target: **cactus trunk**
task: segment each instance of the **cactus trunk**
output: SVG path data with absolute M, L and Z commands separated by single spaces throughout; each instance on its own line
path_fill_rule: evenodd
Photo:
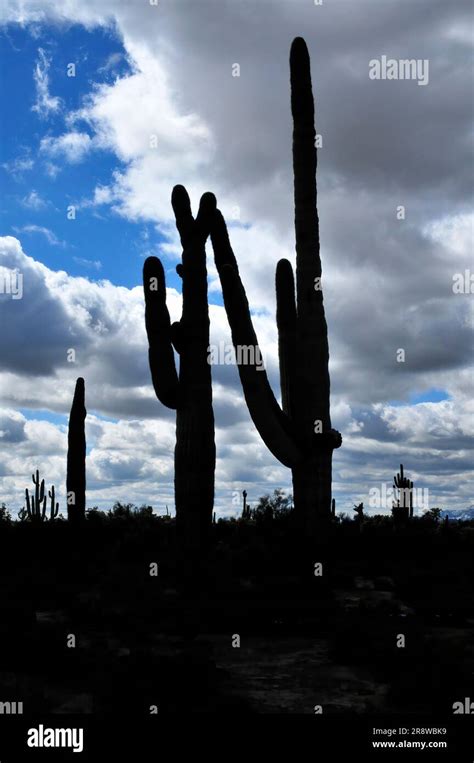
M 86 449 L 85 426 L 86 411 L 85 406 L 85 384 L 83 378 L 77 378 L 74 396 L 69 419 L 67 466 L 67 506 L 68 520 L 73 522 L 82 521 L 85 517 L 86 493 Z
M 215 209 L 215 197 L 211 194 L 203 195 L 196 220 L 192 215 L 188 194 L 183 186 L 175 186 L 172 196 L 172 203 L 183 248 L 182 263 L 176 267 L 182 281 L 182 315 L 180 321 L 171 325 L 166 302 L 166 287 L 163 266 L 158 258 L 150 257 L 145 262 L 143 276 L 146 309 L 145 316 L 149 347 L 149 361 L 155 393 L 162 404 L 176 410 L 175 487 L 176 521 L 179 533 L 186 549 L 194 550 L 204 545 L 209 535 L 214 499 L 215 449 L 211 370 L 208 360 L 209 346 L 209 319 L 205 244 Z M 174 358 L 173 345 L 180 358 L 179 371 L 177 375 Z
M 296 321 L 296 356 L 294 420 L 304 451 L 308 456 L 292 470 L 295 507 L 309 530 L 314 530 L 316 521 L 330 517 L 332 468 L 332 447 L 315 450 L 315 423 L 322 433 L 331 431 L 329 403 L 330 384 L 328 367 L 329 355 L 327 329 L 320 281 L 322 273 L 320 254 L 316 180 L 317 156 L 315 145 L 314 106 L 312 91 L 309 54 L 303 40 L 294 40 L 290 58 L 291 104 L 293 120 L 293 159 L 295 216 L 297 316 Z

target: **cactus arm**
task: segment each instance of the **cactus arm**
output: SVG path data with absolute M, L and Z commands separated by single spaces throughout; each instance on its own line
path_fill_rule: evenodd
M 37 518 L 42 521 L 44 520 L 46 509 L 45 483 L 43 478 L 41 482 L 40 493 L 40 497 L 39 502 L 37 506 Z
M 150 257 L 145 260 L 143 271 L 143 278 L 145 302 L 145 321 L 149 347 L 149 363 L 155 394 L 162 404 L 171 409 L 176 409 L 177 405 L 178 385 L 178 380 L 171 337 L 171 329 L 169 312 L 166 303 L 166 286 L 164 270 L 161 261 L 155 257 Z
M 39 470 L 36 470 L 36 476 L 32 474 L 32 479 L 35 486 L 35 494 L 34 499 L 32 495 L 32 518 L 35 519 L 40 509 L 39 510 L 40 495 L 40 491 Z
M 263 440 L 273 455 L 285 465 L 291 467 L 300 461 L 301 454 L 294 436 L 292 424 L 277 402 L 267 377 L 266 371 L 255 363 L 244 364 L 238 361 L 238 370 L 250 415 Z M 248 346 L 258 348 L 258 341 L 253 326 L 247 299 L 240 277 L 231 266 L 225 265 L 221 273 L 221 281 L 225 304 L 231 330 L 232 340 L 235 348 Z
M 176 225 L 180 238 L 183 249 L 189 245 L 193 238 L 197 233 L 197 223 L 199 218 L 200 232 L 202 236 L 202 230 L 203 216 L 199 217 L 199 212 L 195 222 L 191 209 L 191 204 L 189 196 L 183 185 L 176 185 L 173 189 L 171 199 L 173 209 L 175 216 Z M 182 276 L 182 266 L 177 266 L 178 275 Z M 211 207 L 215 206 L 210 199 Z M 211 194 L 205 194 L 205 196 L 214 196 Z
M 196 340 L 196 348 L 199 352 L 200 363 L 205 362 L 208 366 L 207 359 L 209 336 L 209 314 L 207 304 L 207 277 L 205 244 L 210 232 L 216 209 L 216 198 L 211 192 L 202 195 L 196 220 L 192 216 L 189 197 L 184 186 L 175 186 L 172 193 L 172 204 L 183 249 L 180 273 L 182 280 L 182 293 L 183 299 L 182 316 L 179 325 L 173 324 L 173 332 L 180 343 Z M 180 365 L 180 382 L 182 369 Z M 205 340 L 206 346 L 201 346 Z M 202 309 L 205 304 L 206 309 Z
M 276 319 L 278 331 L 278 341 L 282 406 L 284 412 L 292 419 L 294 414 L 294 400 L 296 376 L 296 318 L 295 287 L 292 266 L 288 260 L 283 259 L 278 262 L 276 272 Z
M 272 390 L 265 370 L 255 364 L 243 364 L 238 362 L 238 370 L 244 392 L 244 396 L 252 419 L 263 440 L 273 455 L 285 465 L 291 467 L 300 460 L 301 455 L 292 432 L 291 423 L 278 404 Z M 235 257 L 231 247 L 225 222 L 220 211 L 216 211 L 215 219 L 211 232 L 211 238 L 215 256 L 215 260 L 221 283 L 224 303 L 231 330 L 233 344 L 236 349 L 240 346 L 254 347 L 257 355 L 258 342 L 251 318 L 248 300 L 235 263 Z

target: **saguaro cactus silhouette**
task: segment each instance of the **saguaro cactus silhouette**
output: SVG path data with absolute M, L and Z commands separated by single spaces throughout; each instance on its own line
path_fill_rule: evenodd
M 245 519 L 250 519 L 250 508 L 247 504 L 247 492 L 248 491 L 244 490 L 242 491 L 243 501 L 242 518 Z
M 303 38 L 295 38 L 290 53 L 291 101 L 293 120 L 293 158 L 296 244 L 296 300 L 292 266 L 288 260 L 279 260 L 276 271 L 277 323 L 278 330 L 282 410 L 276 401 L 265 372 L 253 364 L 238 366 L 245 397 L 252 418 L 263 440 L 274 455 L 292 470 L 295 511 L 308 531 L 312 532 L 326 523 L 331 513 L 332 452 L 342 443 L 341 435 L 331 427 L 329 394 L 330 384 L 328 368 L 329 348 L 321 285 L 321 263 L 319 251 L 319 225 L 317 207 L 314 112 L 309 55 Z M 234 346 L 258 344 L 252 322 L 247 299 L 222 215 L 217 210 L 211 236 Z
M 59 510 L 59 504 L 60 503 L 56 502 L 55 489 L 54 484 L 51 489 L 47 492 L 50 499 L 51 504 L 50 505 L 50 521 L 52 521 L 58 516 Z
M 85 420 L 87 413 L 85 407 L 85 386 L 84 379 L 80 377 L 76 382 L 75 391 L 69 419 L 67 465 L 67 504 L 68 520 L 73 521 L 80 521 L 85 518 L 86 488 L 86 453 Z
M 394 489 L 398 491 L 398 497 L 396 507 L 400 514 L 412 518 L 413 516 L 413 491 L 414 483 L 407 478 L 404 474 L 403 464 L 400 464 L 400 471 L 394 478 Z
M 26 516 L 31 521 L 40 522 L 45 520 L 46 510 L 45 481 L 39 479 L 39 470 L 36 470 L 36 474 L 32 474 L 32 480 L 35 486 L 35 495 L 30 497 L 28 488 L 25 489 L 26 509 Z
M 39 474 L 39 470 L 36 470 L 36 473 L 32 475 L 32 480 L 35 486 L 35 494 L 30 496 L 28 488 L 25 489 L 26 508 L 20 512 L 20 519 L 37 523 L 47 521 L 46 511 L 47 505 L 47 500 L 45 492 L 45 481 L 43 478 L 40 483 Z M 55 488 L 53 484 L 52 489 L 48 491 L 48 495 L 51 500 L 50 513 L 50 521 L 52 521 L 57 517 L 59 510 L 59 505 L 55 500 Z
M 182 320 L 171 325 L 166 300 L 166 286 L 164 270 L 161 261 L 155 257 L 148 257 L 144 264 L 143 277 L 146 310 L 145 317 L 149 346 L 149 363 L 156 396 L 162 404 L 176 411 L 175 482 L 175 497 L 177 524 L 186 544 L 196 547 L 204 541 L 211 526 L 214 495 L 215 449 L 211 377 L 211 366 L 208 360 L 209 338 L 209 315 L 207 293 L 207 278 L 205 245 L 216 208 L 215 197 L 208 192 L 202 196 L 196 220 L 192 215 L 189 197 L 183 186 L 176 186 L 172 193 L 172 204 L 183 249 L 182 262 L 176 269 L 182 280 Z M 179 376 L 176 370 L 173 347 L 179 355 Z

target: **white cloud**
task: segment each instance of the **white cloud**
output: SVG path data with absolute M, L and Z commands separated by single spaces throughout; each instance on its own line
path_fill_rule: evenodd
M 462 410 L 458 400 L 446 400 L 435 403 L 426 402 L 408 406 L 380 406 L 380 413 L 382 420 L 386 421 L 391 429 L 405 438 L 407 442 L 411 442 L 421 445 L 429 438 L 440 443 L 440 447 L 443 447 L 443 442 L 457 438 L 467 438 L 474 437 L 474 400 L 463 400 Z
M 41 196 L 37 191 L 33 190 L 21 200 L 21 204 L 28 209 L 36 211 L 43 209 L 47 206 L 47 203 Z
M 91 269 L 100 270 L 102 267 L 102 263 L 100 260 L 96 260 L 92 261 L 84 258 L 77 257 L 73 257 L 73 261 L 87 268 Z
M 124 56 L 120 53 L 111 53 L 107 58 L 104 64 L 98 69 L 98 73 L 105 74 L 109 73 L 114 71 L 118 65 L 123 61 Z
M 144 219 L 165 222 L 171 220 L 170 191 L 180 178 L 191 178 L 191 191 L 193 180 L 198 178 L 200 169 L 211 161 L 213 153 L 213 141 L 211 131 L 194 113 L 184 113 L 176 107 L 163 66 L 144 46 L 136 45 L 133 51 L 133 73 L 116 80 L 113 85 L 100 85 L 89 97 L 85 106 L 70 117 L 70 121 L 86 120 L 94 131 L 94 145 L 114 152 L 120 161 L 126 165 L 125 170 L 117 170 L 111 187 L 97 186 L 94 203 L 111 203 L 128 219 Z
M 23 225 L 20 229 L 14 228 L 17 232 L 21 232 L 37 234 L 43 235 L 52 246 L 59 246 L 63 247 L 67 244 L 65 242 L 58 239 L 54 232 L 46 227 L 33 224 Z
M 41 140 L 40 147 L 40 151 L 53 158 L 63 158 L 71 164 L 76 164 L 81 162 L 84 158 L 92 149 L 93 143 L 90 137 L 87 133 L 78 132 L 74 132 L 65 133 L 57 137 L 47 136 Z
M 27 155 L 22 157 L 18 157 L 12 160 L 6 162 L 1 165 L 14 179 L 21 179 L 23 173 L 32 170 L 34 163 L 33 159 Z
M 426 226 L 425 233 L 435 241 L 441 243 L 446 250 L 446 256 L 451 258 L 453 253 L 466 259 L 466 265 L 471 261 L 474 242 L 474 213 L 469 214 L 460 214 L 451 216 L 447 216 L 432 222 Z
M 34 79 L 36 87 L 36 100 L 32 108 L 41 118 L 44 118 L 59 111 L 61 107 L 61 101 L 59 97 L 53 96 L 49 93 L 49 77 L 48 73 L 50 68 L 50 59 L 43 48 L 38 48 L 38 59 L 35 66 L 34 73 Z

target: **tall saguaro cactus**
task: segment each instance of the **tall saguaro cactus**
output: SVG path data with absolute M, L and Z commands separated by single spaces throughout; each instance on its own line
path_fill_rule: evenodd
M 202 196 L 196 220 L 192 215 L 189 197 L 183 186 L 175 186 L 172 195 L 172 204 L 183 249 L 182 262 L 176 269 L 182 280 L 182 314 L 180 322 L 171 323 L 166 301 L 166 286 L 164 270 L 161 261 L 155 257 L 148 257 L 144 264 L 143 277 L 146 310 L 145 317 L 149 346 L 149 363 L 156 396 L 163 405 L 176 410 L 175 487 L 176 514 L 178 527 L 186 546 L 196 547 L 204 541 L 211 525 L 214 496 L 215 448 L 211 377 L 211 367 L 208 361 L 209 341 L 209 318 L 205 245 L 216 209 L 215 197 L 208 192 Z M 173 347 L 179 355 L 179 375 L 176 370 Z
M 75 522 L 83 520 L 85 516 L 86 492 L 86 453 L 85 420 L 87 413 L 85 407 L 85 384 L 84 379 L 80 377 L 76 382 L 75 391 L 69 419 L 67 465 L 67 504 L 68 520 Z
M 316 174 L 317 159 L 315 144 L 314 112 L 309 55 L 303 38 L 295 38 L 290 53 L 291 101 L 293 120 L 293 153 L 296 253 L 296 296 L 292 265 L 285 259 L 278 261 L 276 272 L 277 317 L 282 405 L 282 410 L 274 397 L 265 372 L 255 364 L 239 364 L 239 373 L 249 411 L 262 438 L 273 454 L 285 465 L 292 468 L 294 505 L 302 525 L 311 533 L 323 526 L 331 515 L 332 452 L 343 443 L 341 435 L 331 427 L 329 395 L 330 391 L 328 338 L 321 285 L 321 263 L 319 249 L 319 225 L 317 207 Z M 247 300 L 222 214 L 217 210 L 211 236 L 234 346 L 258 344 Z

